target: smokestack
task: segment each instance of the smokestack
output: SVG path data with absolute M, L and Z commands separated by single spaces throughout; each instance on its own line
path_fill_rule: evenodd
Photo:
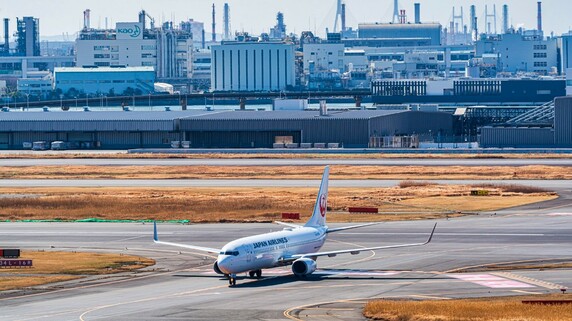
M 415 24 L 419 24 L 421 23 L 420 14 L 421 14 L 420 9 L 420 3 L 415 3 L 414 6 L 415 10 L 414 8 L 415 20 Z
M 505 34 L 508 32 L 509 26 L 509 19 L 508 14 L 509 16 L 508 9 L 508 5 L 504 4 L 506 5 L 503 5 L 503 28 L 502 33 Z
M 215 5 L 213 2 L 212 9 L 212 42 L 216 42 L 216 22 L 215 17 L 216 19 L 215 10 Z
M 478 17 L 475 16 L 473 22 L 473 23 L 475 27 L 474 31 L 475 37 L 475 39 L 473 40 L 478 41 L 479 39 L 478 22 Z
M 470 32 L 473 33 L 477 30 L 476 21 L 476 7 L 475 5 L 471 5 L 470 10 Z
M 146 21 L 146 14 L 145 10 L 141 10 L 143 11 L 140 11 L 139 16 L 139 23 L 142 23 L 143 27 L 143 29 L 145 29 Z
M 538 21 L 537 30 L 540 32 L 542 32 L 542 2 L 540 1 L 538 1 Z
M 87 9 L 83 12 L 84 16 L 84 29 L 90 29 L 90 9 Z
M 399 7 L 398 0 L 394 0 L 394 7 L 393 18 L 392 22 L 395 23 L 397 23 L 399 20 Z
M 347 4 L 343 3 L 341 5 L 341 24 L 342 32 L 345 32 L 346 30 L 346 5 Z
M 205 29 L 203 28 L 201 31 L 202 35 L 201 36 L 201 41 L 202 49 L 205 49 L 206 47 L 205 33 Z
M 224 39 L 222 40 L 230 40 L 230 14 L 229 10 L 230 11 L 228 3 L 225 3 L 224 6 L 224 13 L 223 11 L 224 18 L 223 16 L 224 22 Z
M 4 48 L 3 48 L 5 53 L 9 53 L 9 18 L 4 18 Z

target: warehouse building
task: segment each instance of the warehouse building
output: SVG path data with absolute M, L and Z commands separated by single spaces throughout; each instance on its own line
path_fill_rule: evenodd
M 211 69 L 211 91 L 278 91 L 285 90 L 295 84 L 294 45 L 279 42 L 232 41 L 212 46 Z
M 572 97 L 561 97 L 555 99 L 554 102 L 541 106 L 511 120 L 500 126 L 488 126 L 480 128 L 479 144 L 481 147 L 488 148 L 494 147 L 499 148 L 568 148 L 572 147 Z
M 367 148 L 371 137 L 419 134 L 451 135 L 453 130 L 452 115 L 434 112 L 400 111 L 349 111 L 331 112 L 323 116 L 317 111 L 196 111 L 132 112 L 93 111 L 89 112 L 0 112 L 0 149 L 22 149 L 25 142 L 44 141 L 66 141 L 81 146 L 91 146 L 103 149 L 156 148 L 169 148 L 171 141 L 190 141 L 190 148 L 272 148 L 276 142 L 288 141 L 295 144 L 306 143 L 331 143 L 350 148 Z
M 89 68 L 81 67 L 74 67 L 70 68 L 56 68 L 54 71 L 54 89 L 60 89 L 64 94 L 74 90 L 86 94 L 105 94 L 112 93 L 121 94 L 130 88 L 133 90 L 139 90 L 145 94 L 154 92 L 155 72 L 153 67 L 93 67 Z

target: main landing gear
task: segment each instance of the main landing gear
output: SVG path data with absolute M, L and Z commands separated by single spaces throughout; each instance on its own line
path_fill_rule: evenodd
M 249 277 L 252 278 L 256 277 L 257 278 L 261 278 L 262 272 L 260 269 L 258 270 L 249 271 Z

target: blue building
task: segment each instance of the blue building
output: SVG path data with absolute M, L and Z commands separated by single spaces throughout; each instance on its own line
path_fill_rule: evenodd
M 75 91 L 84 94 L 121 94 L 129 91 L 138 92 L 142 94 L 150 93 L 154 92 L 155 72 L 153 67 L 76 67 L 70 68 L 65 67 L 54 69 L 54 89 L 61 89 L 64 94 Z

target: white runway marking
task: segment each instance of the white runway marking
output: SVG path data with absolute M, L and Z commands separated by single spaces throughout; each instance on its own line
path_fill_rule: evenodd
M 444 236 L 442 235 L 453 236 L 520 236 L 541 237 L 546 235 L 544 234 L 537 234 L 507 233 L 456 233 L 436 232 L 435 235 L 439 235 Z M 428 233 L 382 233 L 384 232 L 377 233 L 373 233 L 367 232 L 363 233 L 355 232 L 350 232 L 348 233 L 336 233 L 342 235 L 423 235 L 427 237 Z
M 340 270 L 332 269 L 326 269 L 322 270 L 318 270 L 312 274 L 314 275 L 335 276 L 388 276 L 397 275 L 403 272 L 398 271 L 386 271 L 364 270 L 350 270 L 338 269 Z M 293 272 L 289 269 L 263 269 L 263 275 L 270 276 L 279 276 L 291 274 Z M 209 270 L 201 270 L 200 273 L 204 275 L 216 275 L 215 271 Z
M 448 274 L 447 276 L 461 280 L 473 283 L 487 287 L 492 288 L 534 288 L 535 286 L 521 282 L 516 281 L 489 274 Z
M 572 213 L 549 213 L 551 214 L 547 214 L 547 216 L 572 216 Z

